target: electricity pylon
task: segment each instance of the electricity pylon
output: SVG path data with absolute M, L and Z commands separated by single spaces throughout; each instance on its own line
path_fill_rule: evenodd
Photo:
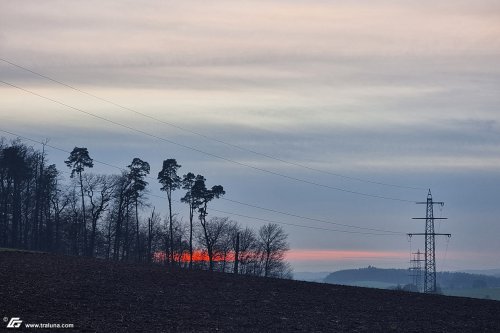
M 412 282 L 415 286 L 418 292 L 422 292 L 422 262 L 426 260 L 421 258 L 421 256 L 423 253 L 418 249 L 418 251 L 414 253 L 412 253 L 413 257 L 414 258 L 410 260 L 411 267 L 410 265 L 409 271 L 410 269 L 410 275 L 412 278 Z
M 435 218 L 433 214 L 433 207 L 435 204 L 443 206 L 445 202 L 435 202 L 432 198 L 431 190 L 429 189 L 426 202 L 417 202 L 417 204 L 426 204 L 426 218 L 412 218 L 415 219 L 426 219 L 425 233 L 409 233 L 408 236 L 411 237 L 414 235 L 421 235 L 425 236 L 425 253 L 424 284 L 423 293 L 437 293 L 436 269 L 435 248 L 435 236 L 440 235 L 451 237 L 451 234 L 441 233 L 435 233 L 434 224 L 434 220 L 439 219 L 448 219 L 446 218 Z

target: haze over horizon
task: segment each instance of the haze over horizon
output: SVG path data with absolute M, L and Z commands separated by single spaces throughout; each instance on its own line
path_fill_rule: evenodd
M 291 250 L 288 257 L 296 271 L 328 271 L 371 265 L 378 267 L 407 268 L 410 252 L 425 246 L 421 237 L 406 238 L 406 232 L 424 232 L 424 222 L 410 219 L 425 216 L 425 206 L 413 204 L 424 200 L 430 187 L 435 200 L 446 202 L 442 209 L 436 207 L 435 215 L 450 218 L 435 225 L 438 232 L 452 233 L 452 239 L 437 239 L 437 270 L 499 268 L 500 116 L 500 3 L 492 0 L 470 1 L 421 1 L 417 3 L 386 1 L 227 1 L 208 2 L 189 0 L 180 2 L 136 1 L 31 2 L 1 1 L 0 6 L 0 58 L 166 122 L 279 159 L 352 178 L 340 177 L 310 170 L 214 142 L 104 102 L 0 61 L 0 80 L 122 124 L 253 168 L 224 161 L 126 129 L 0 83 L 0 129 L 68 150 L 86 146 L 94 159 L 125 168 L 137 156 L 151 163 L 151 177 L 155 178 L 164 159 L 175 158 L 182 166 L 180 173 L 202 173 L 208 185 L 223 184 L 229 199 L 315 219 L 362 227 L 395 231 L 398 235 L 374 235 L 318 230 L 283 225 L 289 236 Z M 260 226 L 266 222 L 242 216 L 344 231 L 364 231 L 278 214 L 225 200 L 216 200 L 211 207 L 240 215 L 225 214 L 243 225 Z M 49 160 L 64 171 L 67 154 L 48 147 Z M 368 196 L 297 182 L 291 177 L 374 196 Z M 97 164 L 91 172 L 117 173 L 113 167 Z M 165 200 L 149 197 L 158 210 L 167 213 Z M 149 179 L 151 195 L 162 195 L 159 184 Z M 187 216 L 187 206 L 177 203 L 173 209 L 181 216 Z M 288 176 L 284 178 L 258 171 L 256 167 Z M 13 139 L 17 136 L 0 132 L 0 136 Z M 182 191 L 173 194 L 179 200 Z

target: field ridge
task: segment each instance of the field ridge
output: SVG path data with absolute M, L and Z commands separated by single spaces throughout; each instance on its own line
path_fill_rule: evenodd
M 77 328 L 70 331 L 102 332 L 290 332 L 500 332 L 500 302 L 496 301 L 413 293 L 288 280 L 269 279 L 203 271 L 192 271 L 87 258 L 15 251 L 2 251 L 0 255 L 0 316 L 9 318 L 18 317 L 27 322 L 73 323 Z

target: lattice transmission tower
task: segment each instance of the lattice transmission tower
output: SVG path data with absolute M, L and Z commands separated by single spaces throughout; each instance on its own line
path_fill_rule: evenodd
M 413 257 L 410 261 L 410 266 L 409 270 L 413 285 L 416 287 L 416 291 L 421 292 L 423 289 L 422 281 L 423 282 L 422 276 L 423 278 L 422 263 L 426 260 L 421 258 L 424 253 L 420 252 L 420 249 L 417 250 L 419 251 L 412 253 Z
M 425 259 L 424 272 L 424 280 L 423 293 L 436 293 L 437 291 L 436 269 L 435 248 L 435 236 L 443 235 L 451 238 L 451 234 L 443 233 L 435 233 L 434 220 L 440 219 L 448 219 L 441 217 L 438 218 L 434 217 L 433 209 L 434 205 L 444 206 L 444 202 L 435 202 L 432 198 L 431 190 L 429 189 L 426 202 L 417 202 L 417 204 L 426 204 L 426 217 L 412 219 L 425 219 L 426 222 L 425 227 L 425 233 L 409 233 L 408 236 L 411 237 L 415 235 L 421 235 L 425 236 L 425 250 L 424 255 Z

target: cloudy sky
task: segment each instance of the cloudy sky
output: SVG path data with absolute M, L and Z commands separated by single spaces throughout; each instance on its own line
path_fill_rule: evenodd
M 410 219 L 425 215 L 425 206 L 413 204 L 426 199 L 427 189 L 431 187 L 435 200 L 446 202 L 442 209 L 436 207 L 436 215 L 450 218 L 436 225 L 437 231 L 453 233 L 452 239 L 438 239 L 438 269 L 500 268 L 500 109 L 500 2 L 491 0 L 477 1 L 315 1 L 296 0 L 210 1 L 4 1 L 0 2 L 0 58 L 45 75 L 112 102 L 163 121 L 159 122 L 71 89 L 0 61 L 0 89 L 0 129 L 41 141 L 48 138 L 51 145 L 70 151 L 75 146 L 87 146 L 94 159 L 124 167 L 136 156 L 151 162 L 154 178 L 165 158 L 176 158 L 186 172 L 204 173 L 209 185 L 222 184 L 227 192 L 227 199 L 310 218 L 296 218 L 220 199 L 211 206 L 243 224 L 257 227 L 266 222 L 254 218 L 342 231 L 371 232 L 367 230 L 325 223 L 320 220 L 366 228 L 396 231 L 400 234 L 371 235 L 286 226 L 292 250 L 289 257 L 297 271 L 324 271 L 368 265 L 383 267 L 407 267 L 410 251 L 424 246 L 422 238 L 407 239 L 405 232 L 424 232 L 424 222 Z M 48 156 L 63 170 L 66 153 L 51 149 Z M 8 83 L 71 106 L 65 106 L 7 85 Z M 112 167 L 96 164 L 94 172 L 117 172 Z M 116 125 L 75 110 L 89 112 L 125 126 Z M 151 195 L 161 195 L 158 185 L 151 181 Z M 187 208 L 178 204 L 174 210 L 184 216 Z M 159 209 L 166 205 L 154 196 L 152 200 Z M 11 134 L 0 132 L 0 136 L 14 138 Z

